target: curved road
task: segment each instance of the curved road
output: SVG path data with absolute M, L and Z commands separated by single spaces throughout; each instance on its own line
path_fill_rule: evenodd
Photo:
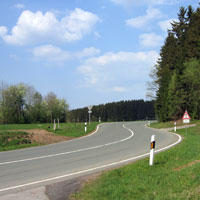
M 121 123 L 114 123 L 102 124 L 94 134 L 77 139 L 50 145 L 26 149 L 0 153 L 0 195 L 7 194 L 10 192 L 17 191 L 27 188 L 31 188 L 40 185 L 44 185 L 55 182 L 81 176 L 107 168 L 126 163 L 147 156 L 149 152 L 151 135 L 155 134 L 156 142 L 156 150 L 159 151 L 169 147 L 181 141 L 181 138 L 177 135 L 145 127 L 145 122 L 129 122 L 125 123 L 119 122 Z

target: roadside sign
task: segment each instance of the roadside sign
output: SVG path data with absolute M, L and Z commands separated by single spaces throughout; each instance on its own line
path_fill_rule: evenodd
M 88 110 L 91 111 L 93 107 L 91 104 L 89 107 L 88 105 Z
M 183 119 L 183 123 L 190 123 L 190 120 L 191 118 L 188 113 L 187 110 L 186 110 L 182 118 Z
M 90 120 L 91 122 L 90 118 L 90 114 L 91 116 L 93 106 L 91 105 L 89 106 L 88 107 L 89 119 L 89 126 L 90 124 Z

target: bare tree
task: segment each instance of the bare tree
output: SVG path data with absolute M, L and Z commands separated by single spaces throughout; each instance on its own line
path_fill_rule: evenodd
M 55 93 L 51 92 L 49 92 L 45 98 L 46 103 L 47 105 L 47 109 L 48 115 L 50 118 L 51 123 L 52 123 L 54 118 L 58 118 L 56 116 L 57 108 L 58 102 L 59 104 L 57 97 Z
M 156 93 L 158 90 L 157 74 L 158 65 L 155 65 L 151 70 L 149 75 L 151 79 L 151 81 L 149 81 L 146 83 L 147 89 L 146 98 L 150 100 L 155 100 L 156 98 Z

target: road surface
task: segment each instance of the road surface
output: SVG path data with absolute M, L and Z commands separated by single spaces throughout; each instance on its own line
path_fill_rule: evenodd
M 39 186 L 43 186 L 48 184 L 81 176 L 103 170 L 104 169 L 127 163 L 137 159 L 140 159 L 148 155 L 150 147 L 150 143 L 151 135 L 155 134 L 156 142 L 156 150 L 159 151 L 169 147 L 181 141 L 180 136 L 158 130 L 152 129 L 145 127 L 145 122 L 121 122 L 117 123 L 108 123 L 100 125 L 97 131 L 91 135 L 77 139 L 50 145 L 6 152 L 0 152 L 0 196 L 30 188 L 34 188 Z

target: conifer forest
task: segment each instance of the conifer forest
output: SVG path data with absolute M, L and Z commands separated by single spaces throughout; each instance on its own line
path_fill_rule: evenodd
M 172 22 L 172 26 L 171 30 L 168 30 L 168 34 L 165 40 L 165 42 L 160 51 L 160 57 L 157 63 L 154 67 L 150 74 L 152 81 L 147 84 L 148 94 L 151 98 L 155 100 L 155 110 L 157 118 L 161 121 L 176 120 L 181 118 L 186 109 L 190 115 L 193 119 L 200 119 L 200 6 L 196 10 L 191 6 L 186 7 L 188 8 L 181 7 L 178 13 L 178 20 Z

